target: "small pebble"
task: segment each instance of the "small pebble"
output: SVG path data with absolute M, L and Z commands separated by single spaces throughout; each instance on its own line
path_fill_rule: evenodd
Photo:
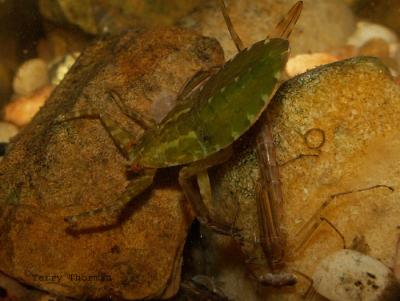
M 15 125 L 5 122 L 1 122 L 0 120 L 0 143 L 6 143 L 10 141 L 10 139 L 18 133 L 18 129 Z
M 363 21 L 357 22 L 357 27 L 355 31 L 349 38 L 347 43 L 356 47 L 360 47 L 370 40 L 376 38 L 382 39 L 389 44 L 398 42 L 398 39 L 396 33 L 386 27 L 379 24 L 372 23 Z
M 376 259 L 353 250 L 344 249 L 334 253 L 324 259 L 317 267 L 313 275 L 314 287 L 319 294 L 332 301 L 341 301 L 345 300 L 350 301 L 368 301 L 381 300 L 380 296 L 387 288 L 392 286 L 394 281 L 394 277 L 390 269 Z
M 286 73 L 291 77 L 292 77 L 305 72 L 318 66 L 331 63 L 337 61 L 338 59 L 337 57 L 327 53 L 314 53 L 312 54 L 300 54 L 293 57 L 289 59 L 286 68 Z
M 389 57 L 390 55 L 390 49 L 389 45 L 384 39 L 380 38 L 372 38 L 362 45 L 359 50 L 359 54 L 365 56 L 372 56 L 384 58 L 385 57 Z
M 15 94 L 22 96 L 30 96 L 33 92 L 49 83 L 49 80 L 47 64 L 44 60 L 40 59 L 32 59 L 23 63 L 19 68 L 13 80 L 13 89 Z
M 53 85 L 58 85 L 62 80 L 74 63 L 81 53 L 77 52 L 73 52 L 75 53 L 68 54 L 55 60 L 50 64 L 49 71 L 50 80 Z
M 20 127 L 24 126 L 30 122 L 34 115 L 38 112 L 40 108 L 45 102 L 51 93 L 53 87 L 49 85 L 37 91 L 31 96 L 22 96 L 10 102 L 5 108 L 5 114 L 4 119 Z

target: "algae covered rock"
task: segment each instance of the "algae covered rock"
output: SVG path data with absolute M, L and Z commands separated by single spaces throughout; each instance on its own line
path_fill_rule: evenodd
M 390 267 L 393 261 L 398 233 L 398 219 L 400 215 L 399 192 L 400 140 L 398 136 L 400 105 L 400 86 L 395 83 L 386 68 L 377 58 L 360 57 L 323 66 L 296 77 L 283 84 L 268 107 L 275 141 L 283 188 L 284 203 L 281 209 L 283 213 L 280 227 L 284 235 L 283 242 L 286 247 L 286 254 L 291 252 L 293 245 L 302 226 L 332 194 L 351 192 L 335 198 L 322 214 L 341 232 L 348 247 L 359 249 Z M 267 266 L 267 261 L 260 247 L 254 184 L 258 179 L 258 167 L 254 152 L 255 129 L 235 145 L 236 153 L 232 160 L 215 170 L 212 178 L 216 203 L 222 203 L 224 208 L 215 209 L 224 212 L 239 212 L 238 218 L 230 220 L 243 232 L 244 238 L 242 248 L 255 266 Z M 304 277 L 298 276 L 299 282 L 294 288 L 264 289 L 249 280 L 249 276 L 243 269 L 243 263 L 232 265 L 232 258 L 241 258 L 240 253 L 232 251 L 231 241 L 217 237 L 205 230 L 209 261 L 216 265 L 211 273 L 223 284 L 222 288 L 228 297 L 237 300 L 264 300 L 267 294 L 270 300 L 300 300 L 310 284 Z M 324 222 L 313 234 L 300 252 L 294 254 L 294 260 L 286 262 L 286 271 L 297 270 L 311 277 L 318 263 L 325 257 L 343 247 L 343 242 L 331 227 Z M 296 159 L 300 155 L 313 155 Z
M 177 93 L 185 82 L 199 69 L 207 69 L 224 61 L 220 45 L 213 39 L 202 37 L 186 30 L 170 28 L 143 32 L 129 32 L 120 36 L 105 38 L 89 47 L 78 60 L 31 123 L 25 127 L 13 141 L 0 166 L 0 271 L 24 283 L 59 295 L 96 298 L 113 295 L 132 300 L 148 298 L 167 298 L 176 293 L 180 283 L 181 255 L 188 228 L 193 218 L 176 181 L 176 174 L 171 170 L 158 178 L 150 190 L 133 201 L 114 222 L 104 216 L 98 216 L 79 231 L 67 231 L 67 224 L 63 221 L 65 216 L 112 204 L 116 197 L 122 193 L 127 183 L 126 162 L 99 120 L 93 119 L 70 120 L 63 123 L 54 123 L 55 118 L 64 113 L 89 107 L 110 116 L 139 138 L 143 130 L 123 114 L 107 92 L 112 89 L 118 92 L 126 106 L 158 120 L 173 106 Z

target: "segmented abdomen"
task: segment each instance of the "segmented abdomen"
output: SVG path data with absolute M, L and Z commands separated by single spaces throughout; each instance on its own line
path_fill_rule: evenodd
M 184 164 L 202 159 L 228 146 L 254 124 L 270 100 L 281 72 L 286 63 L 289 51 L 287 40 L 279 39 L 273 39 L 258 42 L 250 48 L 240 52 L 217 73 L 210 78 L 201 89 L 192 94 L 190 100 L 172 110 L 156 130 L 148 132 L 138 146 L 142 165 L 146 167 L 152 167 L 156 168 Z

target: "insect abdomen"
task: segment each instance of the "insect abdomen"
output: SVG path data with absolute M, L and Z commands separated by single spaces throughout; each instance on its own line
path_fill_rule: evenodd
M 194 109 L 198 112 L 197 131 L 200 137 L 205 136 L 207 137 L 206 145 L 210 153 L 216 151 L 229 145 L 243 134 L 257 120 L 272 96 L 274 90 L 282 69 L 286 63 L 288 51 L 288 45 L 287 40 L 275 39 L 266 44 L 262 41 L 253 45 L 251 49 L 241 52 L 231 63 L 226 65 L 223 71 L 216 75 L 232 78 L 225 86 L 219 87 L 217 86 L 213 87 L 214 93 L 208 99 L 204 105 L 200 105 Z M 204 86 L 204 91 L 208 88 Z

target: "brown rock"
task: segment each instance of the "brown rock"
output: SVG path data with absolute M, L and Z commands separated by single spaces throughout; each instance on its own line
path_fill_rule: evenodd
M 132 300 L 148 298 L 166 298 L 176 293 L 180 280 L 181 256 L 187 230 L 192 220 L 192 216 L 175 181 L 177 174 L 160 175 L 152 189 L 135 199 L 111 227 L 102 227 L 105 216 L 93 218 L 89 228 L 75 236 L 68 232 L 63 217 L 102 206 L 111 205 L 127 184 L 124 159 L 99 121 L 91 119 L 74 120 L 59 124 L 52 123 L 61 114 L 73 110 L 90 107 L 109 114 L 138 137 L 143 132 L 138 125 L 128 119 L 107 96 L 107 90 L 112 89 L 117 90 L 128 107 L 160 119 L 173 104 L 177 94 L 184 82 L 198 70 L 224 62 L 221 49 L 215 40 L 202 37 L 182 29 L 161 29 L 148 32 L 130 32 L 124 35 L 102 40 L 87 49 L 30 124 L 23 129 L 13 142 L 11 149 L 0 164 L 0 270 L 25 283 L 50 292 L 62 295 L 96 297 L 115 295 Z M 45 276 L 61 276 L 60 280 L 47 281 Z M 87 276 L 98 276 L 88 280 Z
M 386 266 L 392 266 L 398 234 L 398 220 L 400 209 L 398 201 L 400 140 L 398 139 L 400 86 L 395 83 L 385 67 L 376 58 L 355 58 L 318 68 L 289 80 L 278 91 L 269 108 L 272 119 L 273 136 L 276 144 L 279 164 L 283 164 L 301 154 L 318 154 L 313 157 L 304 157 L 284 165 L 280 169 L 284 200 L 281 228 L 286 235 L 286 253 L 290 252 L 301 227 L 332 194 L 366 188 L 376 185 L 388 185 L 394 188 L 393 192 L 386 188 L 378 188 L 348 194 L 337 198 L 322 214 L 343 233 L 347 246 L 364 235 L 369 256 L 380 259 Z M 267 267 L 267 260 L 258 242 L 259 238 L 254 184 L 258 177 L 258 166 L 252 149 L 253 137 L 249 135 L 236 145 L 236 153 L 232 160 L 217 169 L 211 180 L 214 185 L 215 204 L 222 204 L 217 210 L 227 216 L 232 223 L 239 204 L 240 213 L 235 223 L 245 237 L 243 248 L 259 266 L 263 264 Z M 269 289 L 255 289 L 255 285 L 244 270 L 242 263 L 232 264 L 232 258 L 241 258 L 240 253 L 233 251 L 231 241 L 211 235 L 206 236 L 209 261 L 215 264 L 212 273 L 222 285 L 223 291 L 231 298 L 237 300 L 264 300 L 267 294 L 269 300 L 299 300 L 310 284 L 301 275 L 295 288 Z M 333 230 L 324 223 L 310 238 L 303 251 L 296 254 L 292 262 L 287 261 L 286 271 L 297 270 L 311 276 L 320 260 L 343 247 L 343 242 Z M 325 143 L 317 150 L 305 143 L 304 135 L 311 129 L 321 129 L 325 135 Z

